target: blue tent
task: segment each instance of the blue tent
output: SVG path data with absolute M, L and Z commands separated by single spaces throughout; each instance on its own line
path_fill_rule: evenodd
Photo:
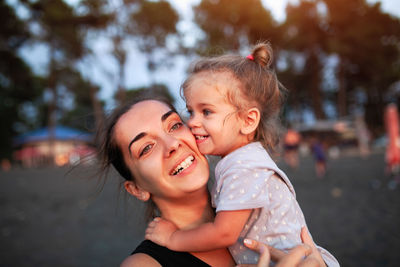
M 93 138 L 92 134 L 75 129 L 67 127 L 61 126 L 56 126 L 54 130 L 54 140 L 73 140 L 87 142 L 92 142 Z M 48 126 L 43 128 L 39 129 L 17 136 L 14 140 L 14 145 L 21 145 L 32 142 L 43 141 L 50 139 L 50 132 Z

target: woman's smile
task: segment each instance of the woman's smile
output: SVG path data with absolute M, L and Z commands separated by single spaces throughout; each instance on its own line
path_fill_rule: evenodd
M 189 155 L 175 167 L 171 173 L 173 176 L 177 175 L 181 173 L 190 167 L 194 163 L 195 159 L 193 155 Z

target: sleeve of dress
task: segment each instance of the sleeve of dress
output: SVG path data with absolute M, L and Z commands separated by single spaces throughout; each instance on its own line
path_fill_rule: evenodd
M 269 203 L 267 181 L 274 173 L 273 171 L 262 168 L 258 168 L 252 165 L 250 160 L 241 159 L 226 162 L 217 170 L 218 180 L 214 197 L 214 203 L 216 207 L 216 212 L 226 210 L 235 210 L 252 209 L 264 207 Z

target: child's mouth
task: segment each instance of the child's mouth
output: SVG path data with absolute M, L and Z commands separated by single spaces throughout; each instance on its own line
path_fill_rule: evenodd
M 200 143 L 206 140 L 209 136 L 207 135 L 195 135 L 196 143 Z

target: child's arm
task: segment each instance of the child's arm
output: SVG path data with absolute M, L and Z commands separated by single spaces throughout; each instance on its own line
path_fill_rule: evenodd
M 146 230 L 146 238 L 152 241 L 175 251 L 188 251 L 192 252 L 201 251 L 207 251 L 215 249 L 228 247 L 236 242 L 250 215 L 252 211 L 250 208 L 246 210 L 226 211 L 218 212 L 213 222 L 203 224 L 196 228 L 189 230 L 178 230 L 175 225 L 168 221 L 158 218 L 157 218 L 151 222 Z

